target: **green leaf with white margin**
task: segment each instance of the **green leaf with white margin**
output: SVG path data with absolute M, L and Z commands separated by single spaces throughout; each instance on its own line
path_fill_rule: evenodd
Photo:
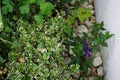
M 29 5 L 24 5 L 20 7 L 20 12 L 21 14 L 25 14 L 29 13 L 30 8 Z
M 54 10 L 54 5 L 49 2 L 45 2 L 47 3 L 40 4 L 40 8 L 41 12 L 43 15 L 50 16 L 52 13 L 53 8 Z
M 78 64 L 73 64 L 71 65 L 70 66 L 70 72 L 73 74 L 79 72 L 80 65 Z

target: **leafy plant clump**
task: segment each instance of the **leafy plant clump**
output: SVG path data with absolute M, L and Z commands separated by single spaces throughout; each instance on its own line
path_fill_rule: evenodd
M 103 22 L 99 23 L 94 23 L 92 27 L 91 25 L 91 30 L 87 33 L 83 32 L 81 37 L 79 36 L 74 37 L 73 34 L 76 33 L 76 27 L 78 27 L 78 25 L 83 25 L 86 20 L 90 20 L 88 19 L 94 15 L 93 13 L 92 13 L 90 8 L 86 8 L 82 5 L 86 0 L 75 0 L 74 4 L 70 3 L 74 0 L 1 0 L 0 2 L 2 6 L 2 8 L 1 6 L 3 22 L 0 17 L 0 21 L 4 23 L 4 27 L 0 27 L 0 45 L 3 47 L 0 47 L 0 66 L 4 64 L 5 67 L 9 70 L 5 72 L 9 74 L 2 74 L 4 70 L 3 65 L 0 69 L 1 73 L 0 75 L 0 79 L 4 79 L 3 76 L 5 75 L 5 79 L 10 80 L 70 80 L 73 78 L 76 80 L 83 78 L 87 76 L 88 68 L 94 67 L 92 63 L 94 54 L 100 51 L 100 46 L 104 46 L 106 47 L 108 46 L 107 41 L 109 39 L 114 35 L 109 33 L 111 32 L 105 30 Z M 71 59 L 69 65 L 66 60 L 66 57 Z M 97 77 L 94 79 L 98 80 L 102 80 L 102 78 Z M 80 77 L 76 78 L 75 79 L 76 72 L 79 76 Z M 70 49 L 73 53 L 74 54 L 70 54 Z M 75 22 L 78 24 L 74 26 Z
M 17 22 L 18 26 L 15 36 L 12 36 L 13 39 L 15 39 L 14 44 L 16 45 L 12 46 L 11 47 L 12 51 L 9 54 L 9 62 L 8 67 L 9 65 L 9 70 L 8 79 L 13 80 L 34 80 L 32 79 L 39 80 L 67 80 L 65 72 L 73 68 L 71 68 L 69 69 L 67 64 L 66 64 L 62 55 L 61 54 L 64 50 L 65 48 L 63 44 L 61 43 L 63 43 L 65 39 L 65 35 L 63 34 L 65 25 L 65 20 L 61 17 L 60 16 L 50 19 L 42 25 L 37 25 L 33 24 L 31 25 L 26 22 L 24 22 L 21 20 L 20 20 Z M 74 66 L 74 68 L 72 71 L 74 70 L 76 66 Z
M 81 66 L 80 69 L 81 70 L 84 72 L 87 72 L 88 68 L 89 67 L 93 67 L 93 63 L 92 62 L 94 54 L 95 54 L 100 51 L 100 46 L 108 47 L 107 40 L 111 38 L 114 34 L 110 34 L 110 32 L 105 30 L 103 22 L 100 23 L 94 23 L 94 25 L 90 28 L 92 28 L 90 33 L 89 34 L 84 32 L 83 31 L 83 35 L 82 37 L 78 37 L 71 39 L 72 43 L 71 41 L 71 46 L 74 46 L 74 48 L 72 48 L 72 50 L 75 55 L 75 56 L 72 57 L 73 62 L 72 60 L 73 65 L 74 64 L 77 63 Z M 84 73 L 83 75 L 85 75 Z

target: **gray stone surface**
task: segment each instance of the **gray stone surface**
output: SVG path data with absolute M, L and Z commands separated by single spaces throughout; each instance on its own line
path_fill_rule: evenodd
M 78 36 L 81 37 L 83 36 L 83 32 L 88 33 L 88 30 L 86 26 L 84 25 L 80 25 L 82 26 L 78 26 Z
M 104 74 L 104 70 L 102 66 L 100 66 L 97 70 L 98 77 L 99 76 L 103 76 Z
M 102 65 L 102 61 L 101 57 L 95 57 L 93 61 L 93 63 L 94 67 L 98 67 L 98 66 Z
M 109 30 L 116 35 L 110 40 L 108 40 L 109 47 L 107 48 L 103 48 L 102 46 L 102 50 L 104 61 L 104 66 L 106 73 L 106 75 L 105 80 L 120 80 L 120 53 L 119 49 L 120 51 L 120 45 L 119 47 L 120 43 L 120 0 L 94 0 L 95 2 L 96 17 L 98 22 L 104 21 L 105 25 L 105 28 Z

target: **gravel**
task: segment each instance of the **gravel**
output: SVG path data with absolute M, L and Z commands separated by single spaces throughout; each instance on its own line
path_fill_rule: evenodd
M 101 57 L 97 57 L 93 59 L 93 63 L 94 67 L 98 67 L 98 66 L 102 65 L 103 62 L 102 61 Z
M 102 66 L 100 66 L 97 70 L 98 77 L 99 75 L 100 77 L 104 75 L 104 70 Z

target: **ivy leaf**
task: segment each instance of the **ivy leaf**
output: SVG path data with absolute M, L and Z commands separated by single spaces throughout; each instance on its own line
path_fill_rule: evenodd
M 42 24 L 44 21 L 43 16 L 41 15 L 35 15 L 34 18 L 36 22 Z
M 53 8 L 54 10 L 54 6 L 49 2 L 45 2 L 47 3 L 40 4 L 40 9 L 42 14 L 48 16 L 50 16 L 52 13 Z
M 29 5 L 24 5 L 20 7 L 20 12 L 21 14 L 25 14 L 29 13 L 30 7 L 29 9 Z
M 88 8 L 79 8 L 77 12 L 78 12 L 78 17 L 82 23 L 83 22 L 86 21 L 84 20 L 92 16 L 91 10 Z

